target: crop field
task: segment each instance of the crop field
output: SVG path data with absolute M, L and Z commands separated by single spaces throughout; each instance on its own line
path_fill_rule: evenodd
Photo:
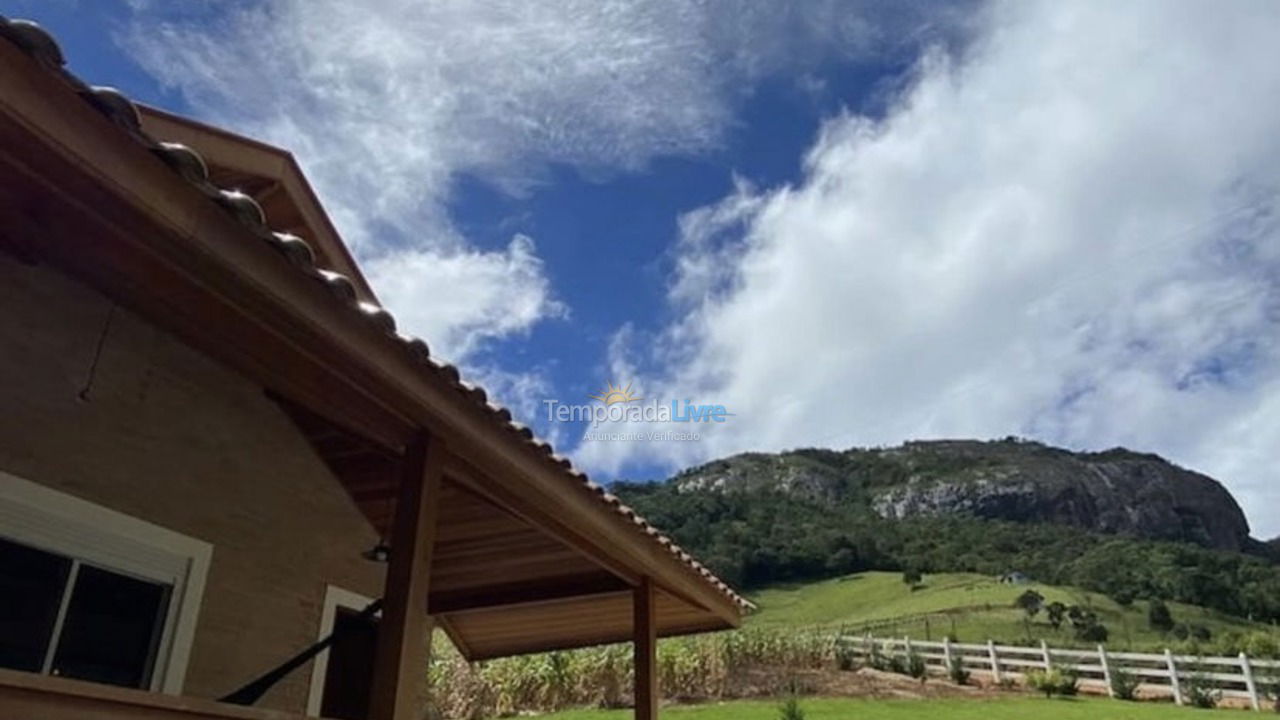
M 1158 651 L 1167 645 L 1179 653 L 1233 656 L 1241 650 L 1216 646 L 1231 632 L 1247 633 L 1272 649 L 1263 653 L 1249 645 L 1253 657 L 1274 657 L 1280 638 L 1270 626 L 1224 617 L 1201 608 L 1169 603 L 1175 621 L 1206 625 L 1213 633 L 1212 647 L 1196 648 L 1148 628 L 1146 603 L 1139 600 L 1126 609 L 1103 595 L 1040 585 L 1003 585 L 986 576 L 967 574 L 929 574 L 915 591 L 901 581 L 901 573 L 871 572 L 801 586 L 768 589 L 751 596 L 761 606 L 740 631 L 668 639 L 659 644 L 658 667 L 664 696 L 685 703 L 663 712 L 678 718 L 777 717 L 776 701 L 745 699 L 778 697 L 795 674 L 808 675 L 814 684 L 805 703 L 807 720 L 843 717 L 912 717 L 910 708 L 937 709 L 944 717 L 998 719 L 1003 717 L 1070 718 L 1078 717 L 1129 718 L 1164 717 L 1175 709 L 1166 703 L 1101 702 L 1086 700 L 1049 702 L 1023 697 L 998 698 L 988 704 L 968 698 L 935 697 L 928 692 L 909 703 L 852 698 L 901 698 L 903 688 L 862 687 L 857 673 L 836 672 L 835 638 L 838 632 L 865 623 L 886 623 L 872 630 L 875 635 L 937 640 L 950 633 L 962 642 L 984 642 L 989 638 L 1009 644 L 1024 644 L 1027 632 L 1057 648 L 1079 645 L 1065 628 L 1054 632 L 1041 615 L 1028 626 L 1022 612 L 1011 607 L 1015 596 L 1033 587 L 1051 601 L 1091 606 L 1111 632 L 1111 650 Z M 447 717 L 496 717 L 527 713 L 562 713 L 547 716 L 567 720 L 628 717 L 625 711 L 578 711 L 565 708 L 622 707 L 629 703 L 631 680 L 630 648 L 622 645 L 513 657 L 469 665 L 440 633 L 430 673 L 438 708 Z M 1020 716 L 1029 707 L 1054 715 Z M 740 715 L 717 715 L 717 708 L 731 708 Z M 946 683 L 929 682 L 929 689 L 945 688 Z

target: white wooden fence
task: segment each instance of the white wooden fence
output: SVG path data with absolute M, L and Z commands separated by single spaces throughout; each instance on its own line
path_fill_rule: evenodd
M 983 673 L 997 684 L 1005 679 L 1021 679 L 1029 671 L 1056 667 L 1074 670 L 1082 683 L 1100 686 L 1111 695 L 1111 673 L 1119 668 L 1136 677 L 1145 695 L 1170 695 L 1179 704 L 1186 702 L 1185 683 L 1192 678 L 1205 682 L 1220 691 L 1224 698 L 1243 698 L 1256 710 L 1263 709 L 1269 688 L 1274 693 L 1280 680 L 1280 661 L 1251 659 L 1243 653 L 1236 657 L 1210 657 L 1175 655 L 1167 649 L 1161 654 L 1113 652 L 1100 645 L 1094 650 L 1049 648 L 1043 641 L 1040 646 L 1007 646 L 994 643 L 976 644 L 913 640 L 909 638 L 880 638 L 869 636 L 840 636 L 836 642 L 857 656 L 869 659 L 874 650 L 884 657 L 905 658 L 913 653 L 923 659 L 929 673 L 947 674 L 953 658 L 957 658 L 969 672 Z

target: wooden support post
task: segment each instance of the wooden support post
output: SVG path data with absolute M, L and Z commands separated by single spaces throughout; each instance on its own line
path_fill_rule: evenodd
M 436 531 L 445 448 L 438 440 L 430 440 L 422 431 L 409 444 L 400 465 L 399 489 L 391 538 L 391 549 L 385 582 L 383 612 L 380 624 L 370 699 L 369 720 L 417 720 L 421 715 L 425 682 L 430 654 L 431 624 L 427 614 L 427 604 L 432 554 Z
M 1177 667 L 1172 653 L 1170 649 L 1166 648 L 1165 653 L 1166 664 L 1170 675 L 1170 682 L 1175 701 L 1177 705 L 1184 705 L 1184 700 L 1180 688 L 1180 684 Z
M 1106 685 L 1109 696 L 1115 698 L 1116 694 L 1113 686 L 1109 660 L 1105 648 L 1103 644 L 1098 644 L 1098 653 L 1101 669 L 1102 667 L 1103 678 Z
M 1246 654 L 1242 651 L 1239 655 L 1240 664 L 1245 681 L 1246 689 L 1250 698 L 1252 708 L 1256 711 L 1260 711 L 1261 708 L 1257 685 L 1252 671 L 1252 667 Z
M 651 580 L 646 576 L 633 591 L 634 692 L 636 720 L 656 720 L 660 701 L 657 672 L 656 652 L 657 646 L 657 631 L 654 588 Z
M 995 646 L 994 641 L 989 639 L 988 644 L 988 651 L 993 679 L 996 684 L 1002 683 L 1002 678 L 1000 664 Z
M 1042 639 L 1041 642 L 1042 657 L 1045 671 L 1047 672 L 1052 669 L 1052 659 L 1050 651 L 1046 641 Z

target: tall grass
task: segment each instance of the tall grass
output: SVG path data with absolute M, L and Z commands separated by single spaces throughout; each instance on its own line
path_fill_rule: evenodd
M 429 671 L 434 706 L 441 717 L 462 720 L 476 720 L 531 711 L 546 712 L 577 706 L 619 707 L 631 704 L 633 679 L 632 650 L 628 643 L 600 647 L 523 656 L 468 664 L 457 652 L 438 647 Z M 786 670 L 833 667 L 835 660 L 832 633 L 749 629 L 731 632 L 661 640 L 657 653 L 658 675 L 664 697 L 682 700 L 704 700 L 776 694 Z

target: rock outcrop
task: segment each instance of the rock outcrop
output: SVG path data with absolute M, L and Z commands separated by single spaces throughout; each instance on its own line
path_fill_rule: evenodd
M 778 454 L 746 454 L 713 462 L 683 473 L 673 480 L 682 492 L 782 491 L 822 503 L 859 503 L 882 517 L 897 518 L 954 513 L 1007 521 L 1060 523 L 1095 531 L 1151 539 L 1190 542 L 1221 550 L 1244 551 L 1256 548 L 1243 512 L 1225 487 L 1212 478 L 1174 465 L 1155 455 L 1138 453 L 1119 448 L 1097 453 L 1078 453 L 1026 441 L 1011 439 L 993 442 L 966 440 L 922 441 L 888 449 L 804 450 Z

